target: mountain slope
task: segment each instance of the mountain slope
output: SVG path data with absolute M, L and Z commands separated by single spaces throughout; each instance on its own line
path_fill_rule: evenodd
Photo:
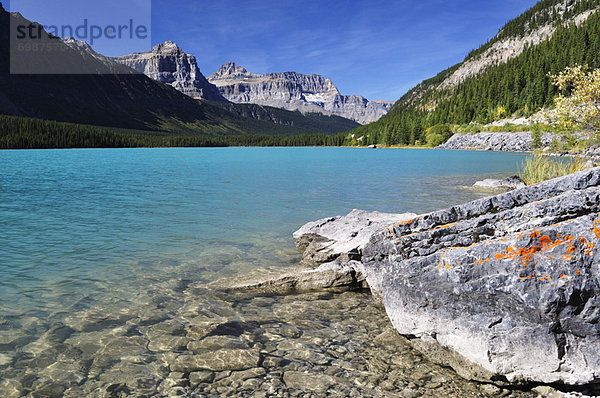
M 549 78 L 548 73 L 554 74 L 570 65 L 587 63 L 591 66 L 600 66 L 600 17 L 597 10 L 600 6 L 600 0 L 543 0 L 519 17 L 507 23 L 493 39 L 468 55 L 464 61 L 419 84 L 398 100 L 386 117 L 371 125 L 360 127 L 352 133 L 356 136 L 365 136 L 365 142 L 379 142 L 387 144 L 411 144 L 424 140 L 424 129 L 437 124 L 487 123 L 510 116 L 528 116 L 543 107 L 551 105 L 556 91 Z
M 332 81 L 316 74 L 306 75 L 294 72 L 274 73 L 263 75 L 252 73 L 234 63 L 228 62 L 221 66 L 218 71 L 208 77 L 208 81 L 218 87 L 224 97 L 235 103 L 250 103 L 275 107 L 291 110 L 298 110 L 303 113 L 314 112 L 341 116 L 363 124 L 377 120 L 387 113 L 392 106 L 392 102 L 382 101 L 369 101 L 360 95 L 342 96 Z
M 174 120 L 196 125 L 198 132 L 210 132 L 227 131 L 228 127 L 205 111 L 196 101 L 163 84 L 156 82 L 86 48 L 85 43 L 69 40 L 63 41 L 44 33 L 43 39 L 32 39 L 32 44 L 37 44 L 41 50 L 21 53 L 21 57 L 12 57 L 13 69 L 24 74 L 10 74 L 10 23 L 11 17 L 15 25 L 29 26 L 30 22 L 17 13 L 7 13 L 0 4 L 0 113 L 60 121 L 145 130 L 159 130 Z M 45 74 L 30 74 L 28 73 L 44 70 Z

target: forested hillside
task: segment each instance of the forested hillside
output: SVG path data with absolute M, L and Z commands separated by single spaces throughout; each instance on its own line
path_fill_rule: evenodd
M 239 146 L 341 146 L 345 135 L 310 134 L 294 135 L 290 136 L 261 134 L 211 135 L 179 135 L 162 132 L 152 132 L 145 130 L 132 130 L 52 121 L 4 115 L 0 115 L 0 149 L 37 149 L 60 148 L 121 148 L 144 147 L 216 147 Z
M 455 86 L 441 84 L 463 64 L 458 64 L 423 82 L 410 91 L 397 102 L 389 113 L 379 121 L 353 130 L 345 142 L 355 142 L 357 137 L 364 137 L 360 144 L 380 143 L 387 145 L 424 143 L 424 131 L 429 127 L 441 124 L 463 125 L 474 122 L 483 124 L 511 116 L 529 116 L 541 108 L 551 105 L 558 90 L 551 84 L 549 74 L 554 74 L 571 65 L 587 64 L 591 67 L 600 67 L 600 13 L 594 13 L 578 26 L 574 23 L 567 24 L 563 23 L 584 12 L 600 6 L 600 0 L 563 1 L 555 0 L 544 0 L 516 19 L 506 24 L 496 37 L 467 56 L 464 62 L 475 60 L 495 43 L 509 37 L 521 37 L 539 27 L 552 25 L 556 30 L 550 38 L 534 46 L 526 47 L 521 54 L 505 62 L 487 67 L 483 72 L 465 79 Z M 570 5 L 561 13 L 560 5 Z

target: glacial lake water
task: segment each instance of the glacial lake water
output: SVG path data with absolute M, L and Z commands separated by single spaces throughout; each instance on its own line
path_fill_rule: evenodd
M 181 394 L 234 395 L 297 393 L 301 391 L 363 396 L 391 395 L 399 391 L 456 395 L 481 393 L 477 386 L 461 380 L 449 370 L 429 364 L 393 333 L 382 309 L 373 304 L 368 293 L 313 293 L 288 296 L 255 296 L 214 291 L 206 286 L 212 281 L 283 270 L 298 266 L 300 259 L 290 235 L 304 223 L 324 217 L 347 213 L 353 209 L 422 213 L 488 195 L 469 188 L 478 179 L 514 175 L 525 160 L 525 154 L 409 149 L 293 148 L 247 148 L 191 149 L 135 149 L 0 151 L 0 396 L 144 396 Z M 243 355 L 243 349 L 258 353 L 259 362 L 248 366 L 254 374 L 234 368 L 199 372 L 200 376 L 170 371 L 178 355 L 190 354 L 189 343 L 195 339 L 201 341 L 194 352 L 214 352 L 216 356 Z M 208 336 L 194 336 L 190 328 L 202 326 L 211 330 Z M 318 380 L 325 388 L 312 386 L 305 380 Z M 302 380 L 304 373 L 315 377 Z

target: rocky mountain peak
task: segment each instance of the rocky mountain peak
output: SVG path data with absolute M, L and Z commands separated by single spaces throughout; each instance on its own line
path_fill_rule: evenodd
M 226 101 L 221 95 L 216 87 L 207 81 L 201 72 L 197 64 L 196 57 L 185 53 L 178 45 L 171 41 L 164 41 L 166 42 L 155 45 L 150 51 L 128 55 L 121 57 L 115 58 L 116 61 L 129 67 L 157 81 L 170 85 L 179 91 L 195 99 L 203 99 L 215 101 Z
M 168 40 L 163 43 L 160 43 L 156 45 L 152 48 L 151 52 L 155 54 L 163 54 L 184 53 L 178 45 L 172 41 Z
M 255 75 L 250 73 L 244 68 L 240 66 L 233 62 L 226 62 L 214 73 L 208 77 L 209 80 L 226 78 L 243 77 L 249 77 Z

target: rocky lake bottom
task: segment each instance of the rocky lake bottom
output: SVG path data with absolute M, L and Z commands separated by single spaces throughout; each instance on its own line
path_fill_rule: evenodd
M 174 280 L 169 282 L 150 284 L 130 302 L 117 301 L 111 305 L 70 312 L 51 321 L 37 318 L 16 320 L 11 324 L 4 323 L 0 330 L 0 395 L 4 397 L 51 397 L 242 396 L 312 396 L 393 397 L 443 396 L 447 397 L 508 396 L 535 396 L 535 394 L 505 390 L 491 385 L 468 382 L 449 369 L 431 363 L 411 347 L 410 342 L 396 333 L 389 322 L 383 308 L 374 302 L 369 292 L 315 293 L 264 296 L 224 293 L 207 290 L 202 283 Z M 292 260 L 297 254 L 289 252 L 287 257 Z
M 409 341 L 395 333 L 383 309 L 366 291 L 339 293 L 318 292 L 288 295 L 260 295 L 248 293 L 228 293 L 210 288 L 212 282 L 279 273 L 298 267 L 302 255 L 294 248 L 291 233 L 306 222 L 360 208 L 392 212 L 423 212 L 481 197 L 487 194 L 463 188 L 482 178 L 515 174 L 525 155 L 447 151 L 397 150 L 368 150 L 336 148 L 239 148 L 223 149 L 24 151 L 0 151 L 0 241 L 0 397 L 36 397 L 249 396 L 499 396 L 536 396 L 531 393 L 464 381 L 453 371 L 430 362 L 413 349 Z

